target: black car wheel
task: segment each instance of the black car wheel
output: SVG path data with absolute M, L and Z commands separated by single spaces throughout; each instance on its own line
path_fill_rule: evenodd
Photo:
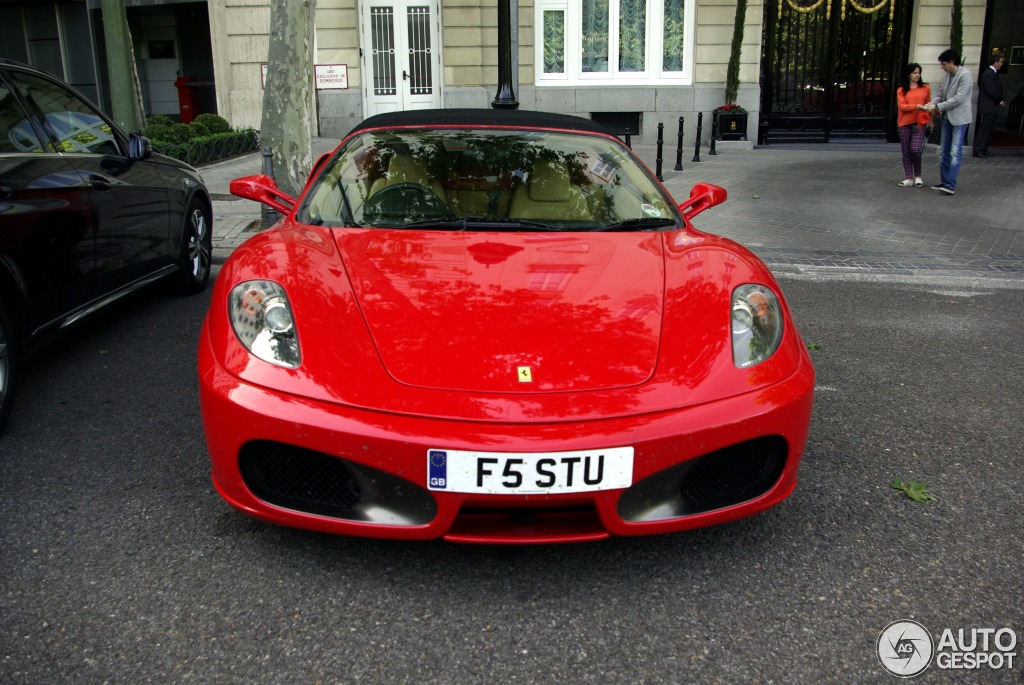
M 17 350 L 14 330 L 5 307 L 0 302 L 0 429 L 1 431 L 13 405 L 17 363 Z
M 202 291 L 206 286 L 210 275 L 212 254 L 212 228 L 209 209 L 199 199 L 193 199 L 189 204 L 185 219 L 179 261 L 179 272 L 177 276 L 177 290 L 185 294 L 193 294 Z

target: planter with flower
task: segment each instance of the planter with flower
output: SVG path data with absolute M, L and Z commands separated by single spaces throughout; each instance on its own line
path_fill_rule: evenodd
M 716 123 L 717 139 L 725 141 L 732 140 L 746 140 L 748 114 L 746 110 L 737 104 L 728 104 L 717 107 L 714 111 L 714 115 Z

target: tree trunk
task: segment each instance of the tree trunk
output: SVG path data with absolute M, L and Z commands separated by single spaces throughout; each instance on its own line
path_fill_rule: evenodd
M 272 149 L 275 181 L 280 189 L 294 196 L 298 195 L 312 165 L 311 143 L 312 139 L 313 35 L 315 0 L 271 0 L 270 39 L 266 85 L 264 93 L 261 126 L 261 136 L 264 143 Z
M 125 10 L 124 0 L 102 0 L 101 8 L 104 25 L 105 46 L 110 80 L 112 115 L 115 122 L 123 129 L 131 133 L 141 133 L 145 127 L 145 120 L 140 87 L 135 64 L 131 38 Z

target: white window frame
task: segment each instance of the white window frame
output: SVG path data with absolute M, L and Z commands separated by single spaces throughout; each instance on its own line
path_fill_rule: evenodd
M 666 71 L 663 67 L 664 23 L 664 0 L 647 0 L 646 32 L 647 46 L 644 72 L 617 72 L 619 7 L 617 0 L 611 0 L 609 4 L 609 71 L 605 73 L 582 72 L 582 0 L 537 0 L 535 4 L 535 80 L 537 86 L 600 85 L 648 85 L 667 82 L 677 85 L 693 85 L 696 9 L 697 0 L 686 0 L 684 9 L 685 29 L 682 71 Z M 553 10 L 564 12 L 565 40 L 564 73 L 544 73 L 544 12 Z

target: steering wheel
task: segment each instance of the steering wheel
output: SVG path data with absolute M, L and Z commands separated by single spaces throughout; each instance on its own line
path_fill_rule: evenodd
M 414 182 L 403 182 L 383 187 L 365 202 L 362 219 L 366 220 L 405 223 L 431 218 L 448 216 L 453 213 L 448 204 L 441 199 L 434 190 L 422 184 Z

